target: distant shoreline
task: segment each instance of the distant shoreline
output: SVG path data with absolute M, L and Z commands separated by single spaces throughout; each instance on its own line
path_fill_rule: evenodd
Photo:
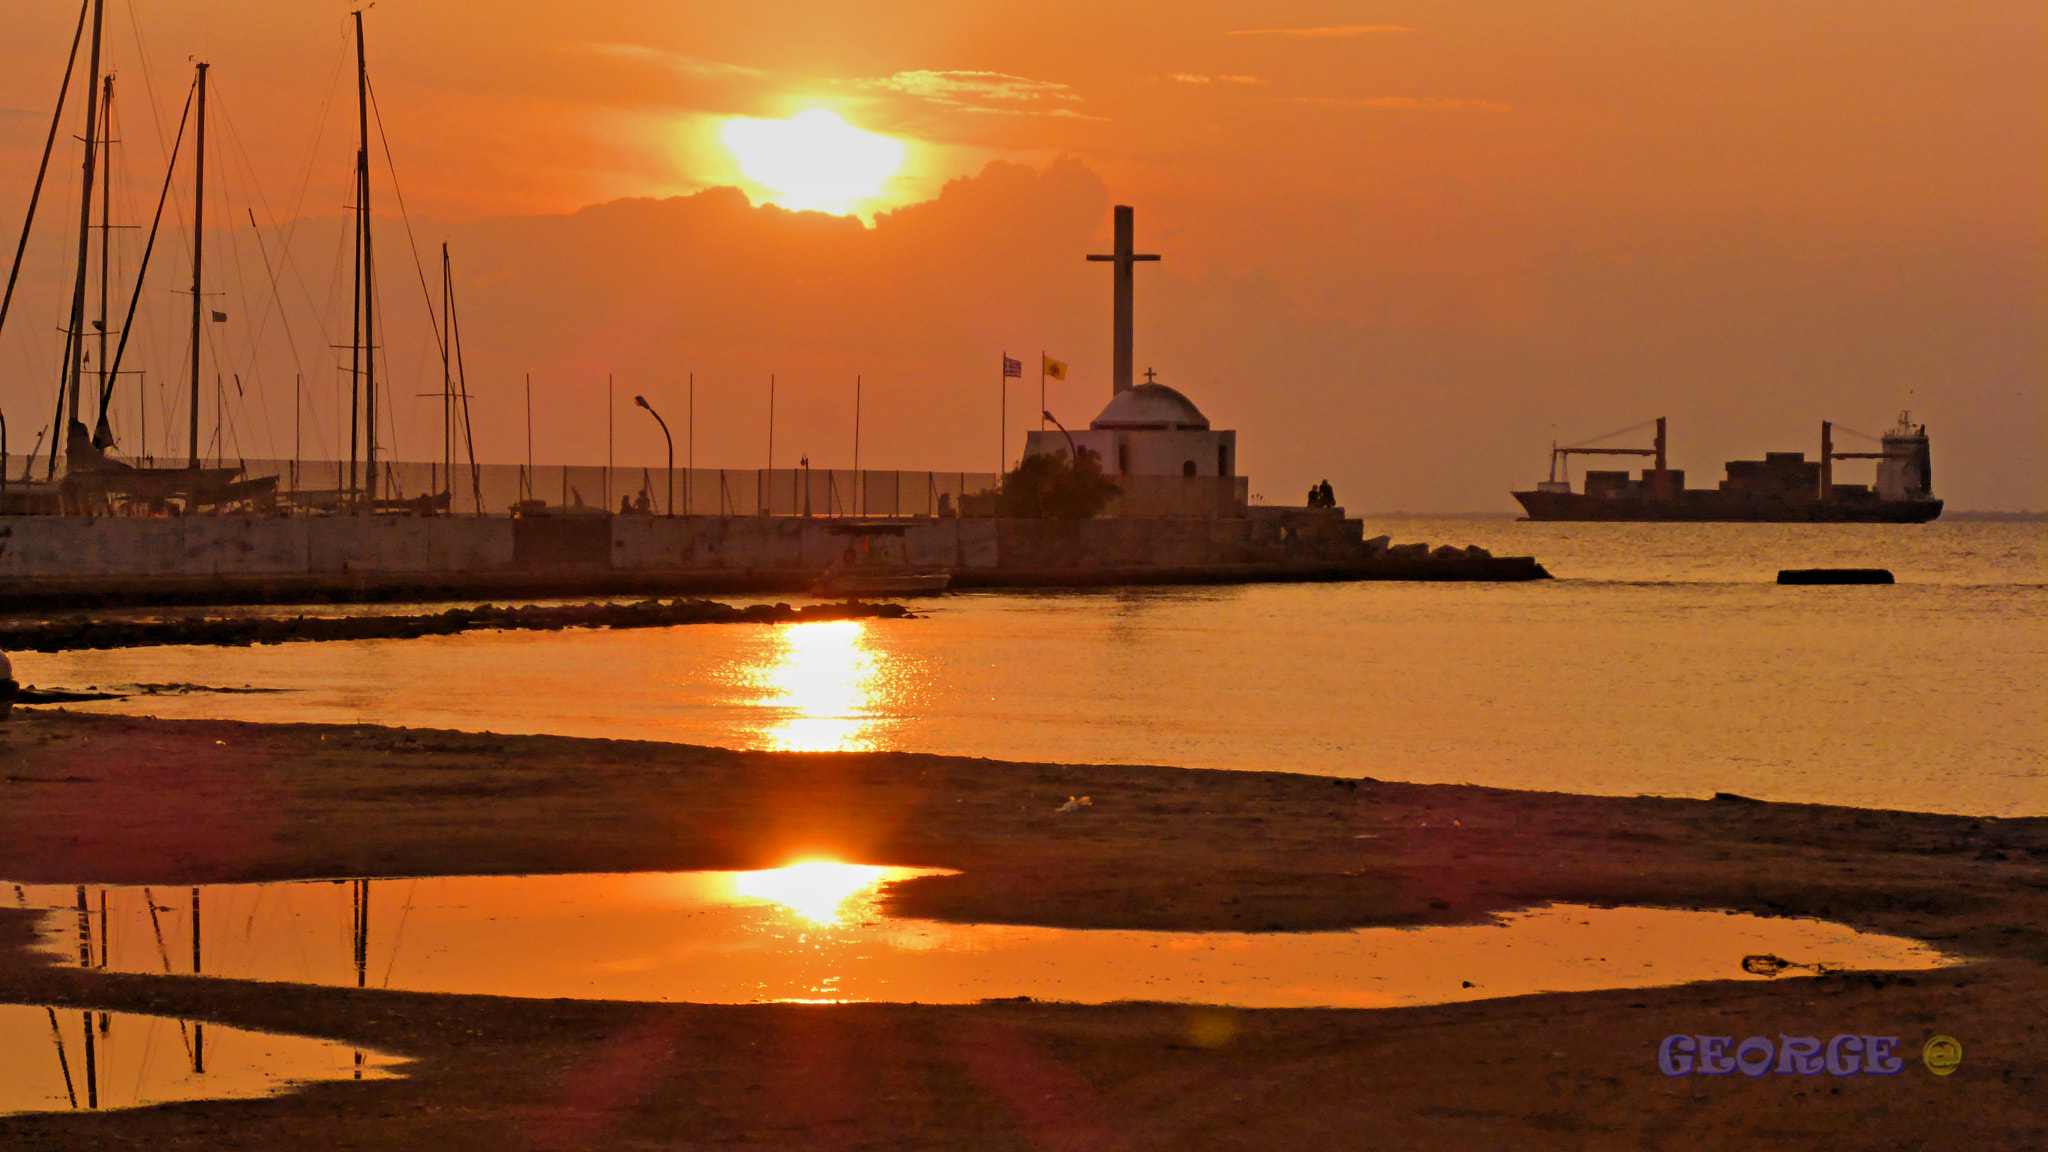
M 1407 520 L 1493 520 L 1512 521 L 1520 519 L 1522 514 L 1518 512 L 1469 511 L 1463 512 L 1416 512 L 1396 510 L 1394 511 L 1362 512 L 1355 515 L 1365 519 L 1384 520 L 1394 519 Z
M 2018 522 L 2035 523 L 2048 522 L 2048 512 L 2022 511 L 1976 511 L 1944 512 L 1941 520 L 1972 522 Z
M 1358 517 L 1374 520 L 1459 520 L 1482 521 L 1518 521 L 1523 518 L 1520 513 L 1485 511 L 1441 512 L 1419 512 L 1396 510 L 1355 513 Z M 2048 522 L 2048 511 L 2037 512 L 2032 510 L 2006 511 L 1945 511 L 1936 522 L 1993 522 L 2038 523 Z

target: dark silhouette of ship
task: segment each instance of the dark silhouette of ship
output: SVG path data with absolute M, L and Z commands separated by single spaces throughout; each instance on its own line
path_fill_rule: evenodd
M 1617 521 L 1925 523 L 1939 516 L 1944 503 L 1932 495 L 1929 443 L 1925 425 L 1914 426 L 1902 411 L 1897 427 L 1881 436 L 1878 452 L 1836 452 L 1833 423 L 1822 423 L 1820 459 L 1808 461 L 1803 452 L 1770 452 L 1761 460 L 1727 461 L 1725 479 L 1715 488 L 1687 489 L 1684 471 L 1667 467 L 1666 419 L 1658 417 L 1651 448 L 1553 447 L 1550 477 L 1531 491 L 1512 492 L 1533 521 Z M 1560 479 L 1560 464 L 1573 455 L 1627 455 L 1651 457 L 1655 463 L 1634 479 L 1625 471 L 1586 471 L 1583 491 L 1574 491 L 1567 473 Z M 1833 476 L 1835 460 L 1872 458 L 1878 462 L 1874 485 L 1837 483 Z

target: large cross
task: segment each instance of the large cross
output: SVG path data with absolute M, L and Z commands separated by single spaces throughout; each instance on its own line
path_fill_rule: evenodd
M 1116 206 L 1114 210 L 1114 252 L 1110 254 L 1090 254 L 1086 260 L 1114 262 L 1113 393 L 1120 393 L 1131 388 L 1133 383 L 1133 331 L 1134 263 L 1140 261 L 1159 261 L 1161 256 L 1134 253 L 1134 209 L 1128 206 Z

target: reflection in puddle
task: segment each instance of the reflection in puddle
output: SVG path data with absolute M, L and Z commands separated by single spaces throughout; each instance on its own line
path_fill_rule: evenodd
M 165 1017 L 19 1005 L 0 1005 L 0 1115 L 25 1112 L 112 1109 L 202 1099 L 242 1099 L 271 1095 L 304 1081 L 390 1078 L 396 1058 L 353 1050 L 333 1041 L 262 1033 Z
M 840 925 L 842 910 L 857 895 L 874 892 L 892 872 L 906 871 L 823 861 L 810 861 L 771 870 L 734 874 L 734 889 L 738 896 L 769 901 L 782 906 L 814 924 L 831 927 Z
M 1147 1000 L 1271 1007 L 1383 1007 L 1560 991 L 1668 985 L 1708 979 L 1751 979 L 1740 966 L 1744 955 L 1771 953 L 1801 962 L 1860 969 L 1932 968 L 1950 961 L 1926 945 L 1821 922 L 1659 909 L 1547 906 L 1479 926 L 1257 934 L 1076 930 L 894 919 L 880 915 L 874 900 L 882 885 L 937 871 L 812 863 L 769 871 L 292 882 L 176 889 L 21 886 L 23 903 L 61 911 L 45 922 L 45 948 L 69 959 L 128 972 L 202 971 L 207 975 L 437 992 L 707 1003 L 879 1001 L 949 1003 L 1018 996 L 1089 1003 Z

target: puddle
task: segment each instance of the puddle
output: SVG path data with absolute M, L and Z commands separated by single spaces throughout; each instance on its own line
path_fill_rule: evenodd
M 1800 963 L 1864 969 L 1929 969 L 1952 961 L 1927 945 L 1822 922 L 1712 912 L 1554 905 L 1504 916 L 1497 925 L 1304 933 L 1197 933 L 1057 929 L 899 919 L 881 915 L 876 898 L 883 884 L 941 872 L 811 862 L 769 871 L 319 881 L 179 888 L 14 886 L 20 904 L 60 910 L 44 922 L 44 948 L 75 962 L 129 972 L 192 973 L 247 979 L 467 994 L 708 1003 L 876 1001 L 954 1003 L 1019 996 L 1088 1003 L 1147 1000 L 1267 1007 L 1387 1007 L 1526 994 L 1669 985 L 1709 979 L 1768 979 L 1743 970 L 1743 957 L 1767 953 Z
M 306 1081 L 391 1078 L 397 1058 L 352 1049 L 333 1041 L 263 1033 L 166 1017 L 20 1005 L 0 1005 L 0 1116 L 28 1112 L 106 1110 L 193 1100 L 244 1099 L 277 1094 Z

